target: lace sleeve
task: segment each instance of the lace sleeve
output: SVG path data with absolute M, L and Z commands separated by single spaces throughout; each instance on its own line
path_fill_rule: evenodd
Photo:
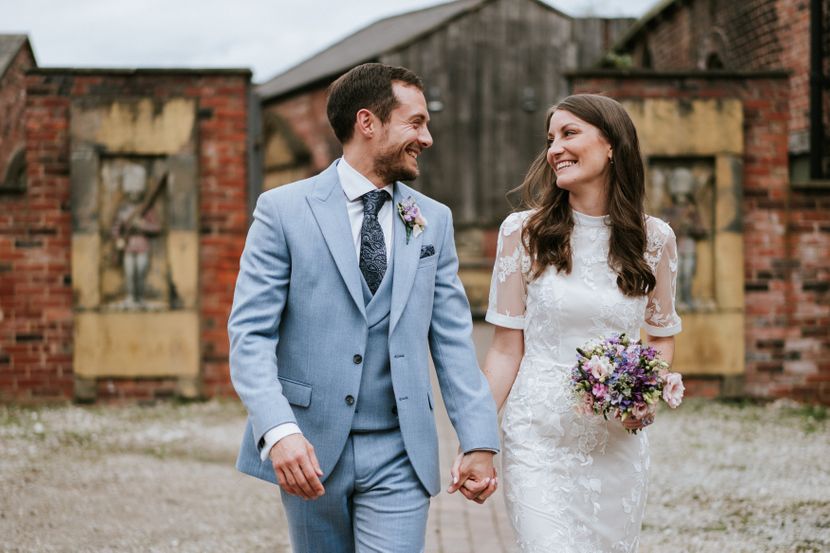
M 530 271 L 530 258 L 521 241 L 521 230 L 529 212 L 513 213 L 505 219 L 499 231 L 496 259 L 491 284 L 488 309 L 485 319 L 492 324 L 513 329 L 523 329 L 526 304 L 527 286 L 527 277 Z
M 646 258 L 651 266 L 656 278 L 655 288 L 649 294 L 643 327 L 648 335 L 659 337 L 673 336 L 681 331 L 681 320 L 676 311 L 675 304 L 678 261 L 676 239 L 674 233 L 669 225 L 659 219 L 649 218 L 649 237 Z

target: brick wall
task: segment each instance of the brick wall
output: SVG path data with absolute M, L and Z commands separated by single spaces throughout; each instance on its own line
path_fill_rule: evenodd
M 740 75 L 734 77 L 706 78 L 702 76 L 601 76 L 586 74 L 574 77 L 574 92 L 603 92 L 616 99 L 669 98 L 737 98 L 743 100 L 745 146 L 742 207 L 744 219 L 746 333 L 746 360 L 745 391 L 751 395 L 766 397 L 788 396 L 810 401 L 830 402 L 830 287 L 827 283 L 830 264 L 830 189 L 794 189 L 790 186 L 788 172 L 787 127 L 789 120 L 789 82 L 785 77 Z M 695 384 L 710 395 L 713 383 Z
M 25 143 L 23 111 L 25 104 L 25 71 L 34 66 L 35 62 L 28 44 L 24 44 L 7 68 L 5 73 L 0 80 L 0 185 L 6 176 L 11 159 Z
M 642 67 L 644 51 L 649 50 L 652 68 L 658 70 L 704 69 L 708 52 L 717 52 L 727 70 L 753 71 L 785 69 L 791 72 L 789 102 L 789 129 L 794 150 L 800 152 L 806 149 L 806 133 L 809 128 L 809 77 L 810 19 L 809 0 L 694 0 L 686 2 L 675 1 L 645 25 L 640 32 L 628 42 L 626 48 L 634 53 L 635 65 Z
M 38 70 L 27 75 L 26 130 L 29 187 L 24 195 L 0 198 L 0 398 L 24 401 L 71 398 L 73 389 L 72 356 L 73 327 L 70 252 L 71 225 L 69 170 L 69 103 L 76 98 L 102 99 L 143 96 L 154 98 L 193 98 L 198 104 L 200 215 L 200 304 L 203 392 L 208 396 L 233 394 L 229 379 L 226 324 L 247 225 L 246 183 L 247 175 L 247 116 L 250 73 L 246 71 L 126 71 Z M 172 393 L 172 383 L 163 379 L 137 381 L 110 379 L 99 382 L 100 398 L 149 398 Z
M 810 93 L 810 6 L 809 0 L 793 1 L 789 0 L 778 0 L 777 9 L 780 24 L 778 32 L 781 36 L 781 42 L 785 47 L 782 53 L 780 66 L 791 71 L 790 84 L 790 114 L 789 129 L 791 134 L 800 136 L 798 149 L 809 146 L 807 144 L 799 145 L 806 140 L 810 125 L 809 121 L 810 113 L 809 97 Z
M 71 397 L 73 384 L 72 367 L 72 303 L 70 257 L 70 241 L 71 229 L 69 196 L 68 131 L 67 121 L 69 101 L 66 97 L 42 95 L 53 87 L 43 81 L 27 94 L 25 125 L 27 149 L 27 188 L 23 194 L 0 196 L 0 314 L 0 397 L 28 400 Z
M 331 162 L 342 154 L 342 149 L 331 128 L 326 114 L 327 86 L 321 84 L 319 87 L 266 104 L 263 108 L 264 112 L 277 114 L 287 125 L 296 136 L 308 149 L 311 155 L 311 166 L 308 174 L 314 174 L 326 168 Z

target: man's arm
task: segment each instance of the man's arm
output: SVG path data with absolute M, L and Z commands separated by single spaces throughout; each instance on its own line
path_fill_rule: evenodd
M 287 300 L 291 268 L 291 258 L 274 196 L 270 194 L 264 194 L 259 198 L 240 263 L 240 269 L 228 326 L 230 341 L 230 371 L 234 388 L 247 408 L 253 429 L 255 441 L 262 454 L 270 455 L 278 481 L 287 492 L 306 497 L 314 497 L 322 494 L 322 486 L 319 481 L 319 467 L 311 445 L 299 434 L 282 435 L 273 448 L 265 449 L 266 433 L 286 424 L 296 425 L 296 419 L 279 383 L 276 350 L 279 340 L 279 325 Z
M 472 323 L 469 304 L 458 274 L 458 262 L 454 240 L 451 213 L 447 210 L 443 241 L 438 254 L 433 310 L 429 335 L 430 347 L 447 412 L 459 438 L 461 450 L 465 453 L 456 481 L 449 490 L 461 489 L 466 497 L 484 499 L 495 490 L 495 473 L 491 460 L 499 448 L 496 409 L 486 380 L 479 369 L 472 340 Z M 468 484 L 467 479 L 475 481 L 475 485 Z

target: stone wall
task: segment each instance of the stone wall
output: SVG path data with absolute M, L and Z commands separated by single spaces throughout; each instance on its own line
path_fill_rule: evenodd
M 25 103 L 25 72 L 36 64 L 27 42 L 25 42 L 6 69 L 5 73 L 0 76 L 0 190 L 6 182 L 12 163 L 24 146 L 25 140 L 23 115 Z
M 27 401 L 43 399 L 149 399 L 165 395 L 230 395 L 226 325 L 240 256 L 247 227 L 247 119 L 250 73 L 246 70 L 47 70 L 32 71 L 27 77 L 26 122 L 28 188 L 23 195 L 0 197 L 0 314 L 0 398 Z M 162 144 L 170 130 L 152 125 L 170 103 L 191 105 L 193 122 L 192 153 L 184 152 L 193 160 L 196 178 L 192 251 L 198 255 L 190 277 L 192 305 L 195 314 L 196 376 L 183 383 L 178 374 L 160 374 L 148 365 L 146 372 L 120 374 L 115 366 L 79 378 L 73 362 L 80 355 L 75 340 L 83 331 L 82 318 L 91 312 L 89 279 L 102 278 L 104 270 L 81 271 L 91 247 L 80 247 L 84 220 L 94 220 L 101 204 L 84 202 L 82 155 L 91 151 L 101 159 L 120 154 L 140 161 L 155 154 L 130 141 Z M 98 128 L 99 150 L 78 148 L 80 114 L 91 114 L 89 120 L 110 124 L 105 133 Z M 153 327 L 136 325 L 132 343 L 141 344 L 142 332 L 152 333 Z M 122 352 L 139 366 L 143 350 L 137 349 Z M 149 120 L 143 140 L 137 137 L 133 131 Z M 144 108 L 122 109 L 124 104 L 149 107 L 144 116 Z M 135 317 L 152 316 L 146 308 Z M 96 232 L 85 235 L 94 242 Z M 102 333 L 101 350 L 107 350 Z M 114 147 L 122 139 L 123 148 Z

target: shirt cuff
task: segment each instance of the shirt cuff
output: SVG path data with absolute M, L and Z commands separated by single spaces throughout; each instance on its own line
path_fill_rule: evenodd
M 266 432 L 263 438 L 264 444 L 260 452 L 260 457 L 263 462 L 268 458 L 270 451 L 275 444 L 286 436 L 294 434 L 303 434 L 295 423 L 288 423 L 284 423 L 272 428 Z

